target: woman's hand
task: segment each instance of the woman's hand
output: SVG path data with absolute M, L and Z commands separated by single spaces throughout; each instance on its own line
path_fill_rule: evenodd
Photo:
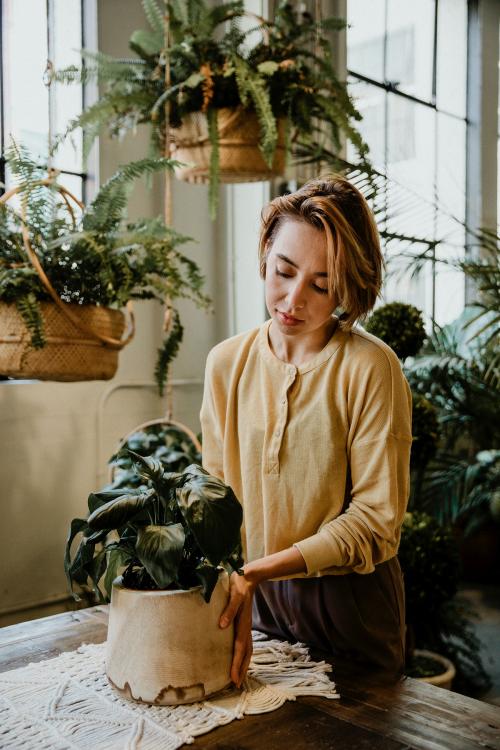
M 230 675 L 234 684 L 239 688 L 246 674 L 250 661 L 253 649 L 252 638 L 252 603 L 256 584 L 249 581 L 244 576 L 235 572 L 230 575 L 230 597 L 228 605 L 222 614 L 219 623 L 220 627 L 228 627 L 234 619 L 235 637 L 233 656 Z

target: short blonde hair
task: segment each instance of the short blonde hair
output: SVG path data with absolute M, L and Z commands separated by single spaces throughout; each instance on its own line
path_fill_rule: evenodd
M 265 278 L 267 256 L 273 241 L 283 222 L 289 219 L 306 221 L 312 226 L 325 232 L 327 243 L 328 292 L 344 310 L 341 320 L 341 326 L 348 331 L 357 320 L 364 317 L 374 306 L 380 291 L 384 264 L 377 227 L 372 213 L 364 197 L 359 190 L 341 175 L 329 175 L 308 181 L 299 190 L 272 200 L 262 211 L 259 247 L 259 261 L 261 278 Z

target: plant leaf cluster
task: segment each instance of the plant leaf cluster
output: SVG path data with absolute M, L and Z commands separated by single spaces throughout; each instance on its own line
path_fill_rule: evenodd
M 214 153 L 210 173 L 212 208 L 215 201 L 214 187 L 217 176 L 217 133 L 215 111 L 227 107 L 242 107 L 257 114 L 260 127 L 260 147 L 265 160 L 271 166 L 277 142 L 279 118 L 286 118 L 288 131 L 286 145 L 289 157 L 295 158 L 302 148 L 313 148 L 320 143 L 329 143 L 339 151 L 343 135 L 351 140 L 362 162 L 366 161 L 368 149 L 354 123 L 362 119 L 348 93 L 345 82 L 339 80 L 335 72 L 328 33 L 343 28 L 346 22 L 335 17 L 318 21 L 306 12 L 296 11 L 290 2 L 278 2 L 273 21 L 262 20 L 244 31 L 245 12 L 242 0 L 210 6 L 205 0 L 191 0 L 163 3 L 158 0 L 142 0 L 149 29 L 134 31 L 128 44 L 136 57 L 127 60 L 82 50 L 82 67 L 73 66 L 53 73 L 53 80 L 65 83 L 97 80 L 102 92 L 99 101 L 70 123 L 55 144 L 78 127 L 84 128 L 86 151 L 102 126 L 113 136 L 120 136 L 140 123 L 151 124 L 151 144 L 153 153 L 165 153 L 167 110 L 170 128 L 179 128 L 186 115 L 195 112 L 207 113 L 210 139 Z M 168 44 L 164 18 L 169 15 Z M 257 31 L 260 40 L 253 43 Z
M 104 577 L 104 585 L 109 597 L 113 580 L 124 566 L 123 583 L 130 588 L 185 589 L 200 585 L 205 601 L 209 601 L 219 575 L 219 566 L 223 564 L 236 571 L 242 565 L 240 531 L 243 508 L 230 488 L 217 478 L 210 475 L 198 464 L 190 464 L 181 472 L 167 471 L 160 459 L 126 450 L 122 454 L 133 461 L 139 484 L 135 481 L 132 486 L 109 487 L 88 496 L 89 516 L 85 519 L 73 519 L 66 545 L 65 570 L 72 591 L 74 583 L 85 586 L 90 578 L 95 594 L 104 601 L 99 581 Z M 82 538 L 72 558 L 70 553 L 73 540 L 80 533 Z
M 53 287 L 64 302 L 82 305 L 100 305 L 121 309 L 128 300 L 153 299 L 163 303 L 181 298 L 191 299 L 198 306 L 208 308 L 209 301 L 202 291 L 204 279 L 196 263 L 180 251 L 180 247 L 191 240 L 168 227 L 160 218 L 126 221 L 126 210 L 129 191 L 133 180 L 160 170 L 173 169 L 175 162 L 165 158 L 140 160 L 121 167 L 100 189 L 93 201 L 73 220 L 65 202 L 59 196 L 55 183 L 46 187 L 40 184 L 46 175 L 44 168 L 36 163 L 25 149 L 14 146 L 7 151 L 7 163 L 19 188 L 20 201 L 27 208 L 24 222 L 8 204 L 0 204 L 0 301 L 16 305 L 31 335 L 31 346 L 41 348 L 45 342 L 39 302 L 52 300 L 25 252 L 21 231 L 23 222 L 31 243 Z M 156 375 L 160 388 L 165 381 L 168 365 L 175 353 L 182 338 L 182 326 L 175 310 L 173 328 L 159 351 Z
M 456 542 L 449 528 L 444 527 L 433 517 L 425 513 L 415 511 L 406 514 L 404 519 L 398 556 L 404 574 L 405 590 L 406 622 L 415 644 L 422 649 L 429 649 L 449 657 L 454 663 L 457 669 L 455 688 L 469 693 L 486 689 L 491 684 L 481 660 L 480 651 L 481 645 L 474 632 L 471 620 L 475 613 L 457 596 L 460 568 Z M 407 658 L 411 662 L 411 648 Z
M 145 457 L 149 456 L 159 461 L 165 470 L 171 472 L 182 472 L 192 463 L 201 463 L 201 456 L 191 440 L 183 430 L 175 425 L 167 423 L 158 423 L 133 433 L 124 443 L 121 450 L 110 458 L 109 463 L 112 469 L 113 481 L 106 489 L 116 489 L 130 487 L 136 489 L 140 487 L 142 480 L 135 468 L 135 463 L 132 456 L 138 454 Z

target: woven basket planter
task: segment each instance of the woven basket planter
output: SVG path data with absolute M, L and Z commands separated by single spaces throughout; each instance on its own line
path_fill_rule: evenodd
M 0 373 L 15 378 L 28 378 L 44 380 L 66 381 L 107 380 L 113 377 L 117 369 L 119 350 L 102 344 L 96 335 L 120 339 L 125 327 L 125 317 L 121 311 L 104 307 L 70 304 L 68 309 L 80 319 L 82 324 L 96 333 L 95 337 L 90 336 L 77 328 L 55 303 L 43 302 L 41 306 L 46 344 L 42 349 L 34 349 L 31 345 L 29 332 L 15 304 L 0 303 Z
M 232 625 L 224 629 L 219 627 L 219 619 L 228 602 L 229 594 L 229 576 L 222 571 L 209 603 L 205 602 L 198 587 L 187 590 L 167 590 L 145 591 L 129 589 L 122 585 L 121 578 L 117 578 L 113 584 L 108 631 L 106 661 L 106 672 L 110 681 L 123 696 L 131 700 L 160 705 L 175 705 L 200 701 L 229 685 L 233 649 L 234 629 Z
M 260 129 L 257 116 L 254 112 L 242 109 L 222 108 L 218 110 L 219 154 L 219 178 L 221 183 L 233 183 L 262 181 L 283 175 L 285 167 L 285 119 L 278 120 L 278 141 L 272 167 L 267 166 L 259 147 Z M 181 127 L 172 131 L 173 141 L 171 156 L 179 161 L 194 163 L 194 166 L 176 168 L 175 173 L 178 178 L 191 183 L 204 184 L 209 182 L 209 169 L 211 149 L 206 116 L 199 111 L 186 116 Z
M 125 317 L 121 311 L 101 306 L 64 303 L 49 280 L 31 243 L 27 229 L 24 224 L 21 230 L 27 258 L 35 269 L 52 302 L 39 302 L 46 345 L 39 349 L 32 348 L 31 335 L 15 304 L 0 302 L 0 374 L 7 377 L 71 382 L 93 380 L 108 380 L 114 376 L 118 365 L 118 353 L 134 336 L 135 326 L 131 303 L 126 303 L 130 321 L 124 338 Z M 83 205 L 71 192 L 61 185 L 53 185 L 63 199 L 72 218 L 74 229 L 76 224 L 72 203 L 83 210 Z M 5 203 L 19 192 L 19 186 L 1 196 L 0 203 Z M 50 177 L 37 183 L 41 186 L 49 187 L 54 183 Z M 22 200 L 21 217 L 25 219 L 26 209 L 25 200 Z

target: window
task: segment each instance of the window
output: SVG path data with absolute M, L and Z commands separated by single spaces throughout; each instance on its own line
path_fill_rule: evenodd
M 49 144 L 58 133 L 63 132 L 68 122 L 82 111 L 83 91 L 80 86 L 47 86 L 45 73 L 48 60 L 57 68 L 80 63 L 79 51 L 83 45 L 83 6 L 88 4 L 77 0 L 2 0 L 1 9 L 1 70 L 0 132 L 2 155 L 0 179 L 8 184 L 10 178 L 5 173 L 4 151 L 12 138 L 25 146 L 42 162 L 47 162 Z M 85 175 L 82 171 L 82 133 L 76 133 L 62 145 L 53 161 L 53 166 L 61 171 L 61 182 L 80 199 L 84 196 Z
M 364 119 L 359 127 L 370 147 L 372 161 L 393 181 L 382 197 L 383 211 L 378 214 L 380 227 L 390 233 L 421 238 L 421 244 L 413 245 L 412 250 L 431 248 L 435 259 L 457 257 L 466 242 L 462 223 L 465 219 L 466 173 L 467 0 L 421 0 L 418 4 L 406 0 L 348 0 L 347 62 L 350 91 Z M 384 244 L 389 267 L 400 272 L 385 279 L 384 301 L 409 301 L 442 325 L 459 315 L 465 303 L 465 288 L 462 274 L 438 263 L 427 263 L 419 274 L 412 277 L 405 272 L 408 262 L 401 253 L 408 248 L 404 240 L 388 240 Z

